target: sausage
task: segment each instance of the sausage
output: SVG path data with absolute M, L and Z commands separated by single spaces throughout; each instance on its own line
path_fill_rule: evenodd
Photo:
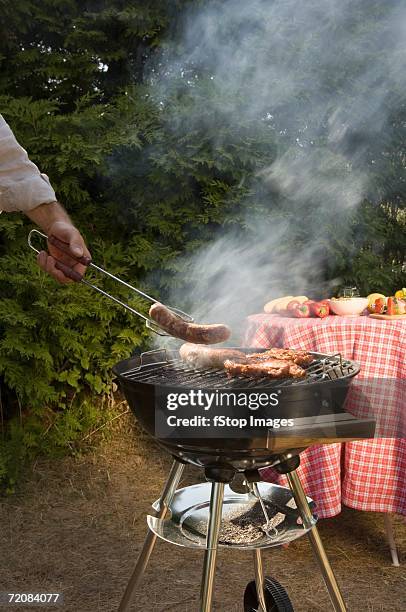
M 223 324 L 201 325 L 187 322 L 160 303 L 154 303 L 149 310 L 149 316 L 165 331 L 170 335 L 195 344 L 214 344 L 226 341 L 230 337 L 231 333 L 230 328 Z
M 228 348 L 213 348 L 189 343 L 185 343 L 180 347 L 179 352 L 181 359 L 194 368 L 223 368 L 225 361 L 230 360 L 234 362 L 245 363 L 247 360 L 245 353 L 236 349 Z

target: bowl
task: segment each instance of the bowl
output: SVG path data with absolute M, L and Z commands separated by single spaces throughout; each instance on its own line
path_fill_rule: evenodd
M 331 311 L 335 314 L 339 316 L 357 316 L 361 315 L 364 310 L 368 307 L 369 302 L 368 298 L 358 297 L 351 298 L 330 299 L 329 304 Z

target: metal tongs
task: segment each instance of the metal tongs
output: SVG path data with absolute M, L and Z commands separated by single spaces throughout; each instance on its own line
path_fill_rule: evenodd
M 92 262 L 91 258 L 86 256 L 78 257 L 74 257 L 69 250 L 68 245 L 54 236 L 48 236 L 34 228 L 28 235 L 28 244 L 33 251 L 38 254 L 40 252 L 33 244 L 33 236 L 36 234 L 45 239 L 51 244 L 70 257 L 83 265 L 94 269 L 124 286 L 142 297 L 146 300 L 152 303 L 158 303 L 158 301 L 144 292 L 128 283 Z M 132 313 L 145 320 L 146 327 L 159 336 L 169 336 L 169 334 L 147 316 L 141 313 L 119 299 L 108 293 L 96 285 L 86 280 L 80 273 L 58 260 L 56 260 L 55 267 L 74 281 L 83 283 L 121 306 Z M 188 314 L 177 308 L 165 306 L 171 311 L 182 319 L 188 322 L 193 322 L 194 319 Z

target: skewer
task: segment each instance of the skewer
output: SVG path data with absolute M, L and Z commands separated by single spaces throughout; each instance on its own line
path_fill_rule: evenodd
M 33 228 L 28 235 L 28 245 L 38 255 L 40 251 L 33 245 L 33 236 L 36 234 L 45 239 L 52 245 L 78 262 L 87 267 L 91 267 L 101 274 L 103 274 L 141 296 L 145 300 L 149 301 L 153 304 L 160 302 L 151 296 L 109 272 L 100 266 L 92 262 L 91 258 L 86 256 L 78 257 L 74 257 L 69 250 L 68 245 L 54 236 L 49 236 Z M 147 328 L 160 336 L 170 336 L 162 328 L 148 317 L 121 300 L 88 281 L 78 272 L 57 259 L 56 261 L 56 268 L 62 271 L 68 277 L 77 282 L 81 282 L 124 308 L 128 311 L 144 320 Z M 177 308 L 166 306 L 169 310 L 182 319 L 188 322 L 193 322 L 193 317 Z

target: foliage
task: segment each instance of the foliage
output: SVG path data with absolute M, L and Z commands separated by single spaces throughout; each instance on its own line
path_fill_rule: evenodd
M 258 170 L 274 160 L 281 143 L 259 117 L 244 120 L 237 131 L 229 119 L 228 99 L 222 99 L 214 84 L 202 75 L 188 87 L 182 77 L 168 94 L 164 107 L 159 104 L 161 92 L 158 73 L 150 70 L 164 60 L 168 41 L 177 41 L 185 8 L 199 0 L 177 0 L 173 2 L 130 0 L 45 0 L 41 2 L 0 0 L 0 110 L 31 157 L 49 177 L 59 197 L 86 238 L 96 262 L 162 298 L 180 280 L 177 255 L 191 252 L 211 239 L 226 224 L 247 233 L 245 209 L 288 218 L 296 227 L 298 246 L 304 239 L 296 209 L 275 194 L 260 190 L 252 179 Z M 118 360 L 149 343 L 142 323 L 83 286 L 60 287 L 40 272 L 25 242 L 30 225 L 20 215 L 0 215 L 0 357 L 2 436 L 0 444 L 0 479 L 13 484 L 21 462 L 39 453 L 53 453 L 72 448 L 91 428 L 103 422 L 109 411 L 95 408 L 89 398 L 111 394 L 111 366 Z M 324 246 L 327 257 L 326 278 L 340 277 L 344 284 L 356 283 L 364 293 L 381 289 L 385 294 L 404 285 L 405 235 L 404 194 L 394 181 L 404 163 L 398 129 L 386 148 L 376 175 L 381 202 L 366 202 L 346 220 L 353 230 L 344 237 L 332 225 L 329 240 Z M 127 292 L 91 273 L 87 277 L 137 307 L 146 307 Z M 404 120 L 399 112 L 392 125 L 400 126 Z
M 117 274 L 131 279 L 131 266 L 120 226 L 115 226 L 116 202 L 109 201 L 109 155 L 124 144 L 130 152 L 141 148 L 151 137 L 154 114 L 148 111 L 142 86 L 131 92 L 123 92 L 120 86 L 132 80 L 133 59 L 129 65 L 126 61 L 130 48 L 141 67 L 145 56 L 134 51 L 137 40 L 144 49 L 155 45 L 157 33 L 168 19 L 151 2 L 146 10 L 141 4 L 128 9 L 128 3 L 106 3 L 94 13 L 80 3 L 68 1 L 36 3 L 25 1 L 19 3 L 3 2 L 0 26 L 0 110 L 11 125 L 19 141 L 29 150 L 31 159 L 49 176 L 58 195 L 88 240 L 95 260 Z M 112 392 L 112 366 L 136 347 L 145 344 L 146 332 L 138 320 L 110 304 L 84 286 L 60 287 L 40 272 L 25 241 L 30 227 L 19 215 L 0 216 L 0 352 L 1 400 L 0 481 L 15 480 L 22 461 L 37 454 L 71 448 L 73 443 L 107 418 L 108 412 L 100 406 L 96 411 L 86 397 L 102 397 Z M 89 273 L 88 278 L 138 308 L 142 305 L 127 293 Z M 107 79 L 105 68 L 107 61 L 109 69 Z

